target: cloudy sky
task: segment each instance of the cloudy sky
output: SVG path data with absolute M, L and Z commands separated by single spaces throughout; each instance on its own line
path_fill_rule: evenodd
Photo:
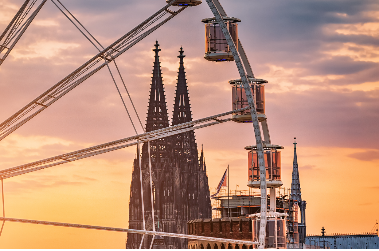
M 301 187 L 303 199 L 307 201 L 307 233 L 318 234 L 323 225 L 328 233 L 358 233 L 370 231 L 379 217 L 377 210 L 379 203 L 379 135 L 378 131 L 379 113 L 379 3 L 374 0 L 308 0 L 265 1 L 247 0 L 230 1 L 220 0 L 228 15 L 240 18 L 239 36 L 247 53 L 256 77 L 268 80 L 266 87 L 266 111 L 272 142 L 286 147 L 282 152 L 282 179 L 286 188 L 290 188 L 293 154 L 293 138 L 297 136 Z M 6 217 L 10 217 L 117 227 L 128 227 L 128 208 L 132 163 L 136 149 L 133 147 L 4 181 Z M 212 13 L 205 2 L 200 6 L 189 8 L 119 57 L 117 61 L 140 116 L 145 121 L 153 61 L 153 45 L 157 39 L 162 50 L 160 55 L 168 108 L 171 118 L 178 65 L 178 50 L 182 45 L 186 55 L 185 61 L 193 118 L 197 119 L 231 110 L 231 92 L 228 81 L 239 78 L 235 63 L 214 63 L 204 60 L 204 28 L 201 19 L 211 17 Z M 109 73 L 103 69 L 35 118 L 1 142 L 0 161 L 2 169 L 130 136 L 135 134 Z M 96 50 L 57 9 L 52 2 L 48 1 L 0 69 L 0 121 L 3 121 L 96 54 Z M 165 0 L 112 0 L 60 0 L 104 46 L 109 45 L 165 5 Z M 216 187 L 227 165 L 231 167 L 230 188 L 247 189 L 247 153 L 244 147 L 255 143 L 252 125 L 229 123 L 195 131 L 198 147 L 204 146 L 211 191 Z M 127 234 L 12 223 L 6 223 L 0 241 L 0 248 L 124 248 Z M 2 0 L 0 4 L 0 32 L 4 29 L 22 4 L 23 0 Z

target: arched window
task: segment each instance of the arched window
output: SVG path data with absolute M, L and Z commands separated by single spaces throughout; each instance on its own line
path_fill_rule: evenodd
M 152 182 L 152 188 L 153 202 L 155 206 L 156 203 L 156 190 L 154 182 Z
M 208 242 L 207 249 L 211 249 L 211 246 Z

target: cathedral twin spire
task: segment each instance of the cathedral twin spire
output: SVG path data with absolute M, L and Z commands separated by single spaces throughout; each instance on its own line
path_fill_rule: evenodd
M 181 54 L 177 57 L 180 59 L 180 63 L 179 67 L 177 87 L 175 100 L 174 107 L 172 125 L 176 125 L 182 123 L 189 122 L 192 120 L 191 115 L 188 91 L 186 80 L 185 73 L 183 58 L 185 57 L 184 52 L 182 47 L 181 46 L 179 53 Z
M 155 57 L 152 80 L 146 126 L 146 132 L 159 129 L 169 126 L 168 122 L 167 109 L 165 98 L 162 75 L 159 58 L 159 50 L 160 52 L 158 41 L 156 41 L 154 52 L 155 52 Z M 180 62 L 178 74 L 178 78 L 173 114 L 172 125 L 188 122 L 192 120 L 189 99 L 188 90 L 185 73 L 183 57 L 185 57 L 183 49 L 181 46 L 179 56 Z
M 158 42 L 157 40 L 153 50 L 155 53 L 155 57 L 150 95 L 146 126 L 146 130 L 147 132 L 167 127 L 169 126 L 167 108 L 165 98 L 162 75 L 159 58 L 159 54 L 160 50 Z M 192 121 L 189 97 L 184 65 L 184 52 L 181 46 L 179 53 L 179 68 L 173 112 L 172 125 L 175 125 Z M 197 157 L 198 155 L 194 132 L 190 131 L 182 134 L 175 135 L 170 139 L 163 139 L 165 140 L 170 140 L 172 149 L 175 155 L 186 162 L 197 162 Z
M 167 108 L 165 98 L 162 75 L 158 53 L 160 52 L 158 41 L 156 41 L 154 52 L 155 52 L 155 57 L 151 87 L 149 102 L 148 110 L 148 114 L 146 124 L 146 130 L 147 132 L 163 128 L 169 126 L 168 119 Z
M 183 233 L 187 233 L 187 224 L 188 220 L 211 217 L 211 206 L 209 194 L 208 176 L 207 178 L 203 150 L 199 161 L 197 147 L 193 130 L 151 141 L 149 150 L 147 143 L 143 143 L 141 159 L 142 180 L 144 195 L 144 209 L 147 228 L 151 230 L 152 222 L 152 211 L 149 206 L 153 200 L 155 215 L 156 228 L 161 231 Z M 169 127 L 169 122 L 159 55 L 160 49 L 157 40 L 154 46 L 155 57 L 146 124 L 147 132 Z M 173 112 L 172 125 L 188 122 L 192 120 L 184 64 L 184 50 L 180 47 L 179 56 L 179 66 Z M 141 190 L 139 180 L 138 160 L 135 160 L 133 172 L 130 205 L 130 213 L 129 217 L 130 226 L 140 230 L 142 226 L 142 204 L 137 193 Z M 156 238 L 152 247 L 177 248 L 187 248 L 187 241 L 164 238 L 160 246 Z M 128 241 L 128 248 L 138 248 L 141 241 L 140 237 L 129 234 Z M 150 186 L 149 175 L 150 155 L 151 157 L 152 190 Z M 143 247 L 148 248 L 151 243 L 150 239 L 145 241 Z

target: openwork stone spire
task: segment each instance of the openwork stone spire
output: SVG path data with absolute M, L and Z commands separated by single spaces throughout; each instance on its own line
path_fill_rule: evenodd
M 211 206 L 208 181 L 203 151 L 199 161 L 197 148 L 193 130 L 161 139 L 150 141 L 150 157 L 147 141 L 142 145 L 141 165 L 144 208 L 142 209 L 141 188 L 138 155 L 134 162 L 129 209 L 129 228 L 136 229 L 143 229 L 143 223 L 142 210 L 144 210 L 146 229 L 151 231 L 155 225 L 155 230 L 182 234 L 187 233 L 187 221 L 202 218 L 211 218 Z M 156 41 L 154 52 L 155 56 L 154 65 L 146 124 L 146 131 L 150 131 L 168 127 L 169 125 L 159 58 L 159 45 Z M 174 108 L 173 125 L 190 121 L 192 121 L 183 61 L 184 56 L 182 47 L 179 56 L 180 62 Z M 153 243 L 153 248 L 162 248 L 169 249 L 187 248 L 187 240 L 175 238 L 161 237 L 156 236 Z M 136 249 L 140 247 L 142 236 L 129 233 L 126 247 Z M 152 241 L 152 236 L 145 236 L 143 241 L 142 248 L 149 248 Z M 152 186 L 150 188 L 150 167 L 151 163 Z M 152 213 L 154 205 L 154 226 Z
M 165 100 L 165 96 L 164 91 L 162 75 L 158 54 L 160 50 L 159 47 L 158 41 L 156 41 L 154 52 L 155 52 L 155 57 L 151 87 L 146 125 L 146 130 L 147 132 L 163 128 L 169 126 L 167 108 Z
M 203 144 L 202 147 L 199 160 L 200 170 L 206 172 L 206 167 L 204 153 L 203 148 Z
M 177 83 L 176 94 L 174 102 L 172 125 L 176 125 L 178 124 L 192 121 L 190 103 L 184 65 L 184 60 L 185 55 L 182 46 L 179 51 L 180 55 L 177 57 L 180 59 Z M 174 153 L 178 156 L 180 156 L 187 161 L 197 162 L 197 155 L 198 157 L 197 146 L 195 140 L 194 131 L 184 133 L 180 134 L 173 137 L 173 143 Z
M 291 192 L 291 198 L 299 203 L 302 201 L 301 196 L 301 190 L 300 186 L 299 173 L 297 160 L 296 145 L 297 145 L 296 141 L 296 137 L 295 136 L 294 148 L 294 152 L 293 169 L 292 173 Z
M 183 49 L 181 46 L 179 53 L 180 51 L 180 55 L 178 57 L 180 60 L 179 66 L 178 79 L 174 107 L 172 125 L 176 125 L 178 124 L 192 121 L 190 105 L 189 100 L 188 89 L 186 79 L 184 66 L 184 62 L 183 60 L 185 56 L 183 53 L 184 53 Z
M 169 139 L 164 138 L 157 140 L 150 141 L 150 151 L 153 188 L 150 187 L 150 180 L 148 144 L 144 143 L 142 147 L 142 155 L 138 156 L 134 161 L 130 196 L 129 211 L 129 227 L 133 229 L 142 229 L 142 208 L 140 174 L 139 161 L 139 157 L 141 158 L 141 165 L 144 207 L 144 212 L 147 230 L 153 230 L 151 195 L 150 191 L 153 190 L 155 215 L 154 216 L 154 221 L 157 231 L 161 231 L 161 221 L 162 217 L 161 213 L 164 196 L 162 196 L 164 188 L 161 181 L 164 180 L 163 174 L 172 169 L 173 165 L 171 161 L 172 157 Z M 146 130 L 147 132 L 167 127 L 169 126 L 168 114 L 165 99 L 162 75 L 159 59 L 159 45 L 157 41 L 154 48 L 155 56 L 151 86 L 146 123 Z M 128 234 L 127 248 L 139 248 L 142 236 L 137 234 Z M 143 248 L 149 248 L 152 238 L 147 235 L 144 239 Z

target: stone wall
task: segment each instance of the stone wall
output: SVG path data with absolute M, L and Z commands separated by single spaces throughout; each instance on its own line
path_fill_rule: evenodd
M 208 219 L 200 219 L 192 220 L 188 222 L 188 233 L 192 235 L 206 236 L 211 237 L 242 240 L 252 241 L 251 219 L 247 218 L 239 217 L 232 217 L 228 218 Z M 188 249 L 200 249 L 204 248 L 219 249 L 225 248 L 240 249 L 254 248 L 253 245 L 249 246 L 227 243 L 214 242 L 195 240 L 189 240 L 188 245 Z

